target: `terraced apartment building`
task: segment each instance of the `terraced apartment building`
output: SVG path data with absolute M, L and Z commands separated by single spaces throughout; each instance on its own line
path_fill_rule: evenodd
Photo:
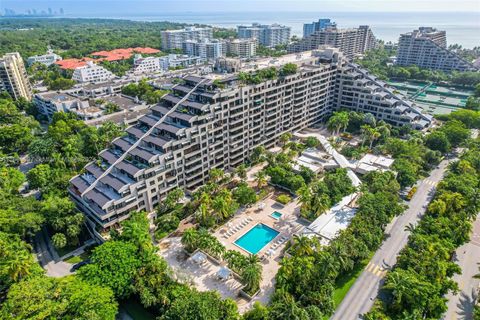
M 462 57 L 447 48 L 446 32 L 430 27 L 420 27 L 419 29 L 407 33 L 401 34 L 399 40 L 396 64 L 402 66 L 407 66 L 416 65 L 420 67 L 447 72 L 458 71 L 462 72 L 467 71 L 478 71 L 478 68 L 474 66 L 471 62 L 466 60 Z
M 174 187 L 181 187 L 189 193 L 205 183 L 212 168 L 230 169 L 244 162 L 257 146 L 274 147 L 282 133 L 296 131 L 322 121 L 335 109 L 343 108 L 372 113 L 375 117 L 399 126 L 409 124 L 418 129 L 426 128 L 432 121 L 413 106 L 397 97 L 386 85 L 348 61 L 338 49 L 325 49 L 288 55 L 279 58 L 240 63 L 242 72 L 257 72 L 262 69 L 274 67 L 278 69 L 287 64 L 297 64 L 297 72 L 254 84 L 244 83 L 239 80 L 238 74 L 210 74 L 206 76 L 187 76 L 146 115 L 139 119 L 139 123 L 126 129 L 125 135 L 114 140 L 110 148 L 100 152 L 98 161 L 93 161 L 86 166 L 84 172 L 71 180 L 69 190 L 72 197 L 85 214 L 89 223 L 97 232 L 110 228 L 129 216 L 129 212 L 136 210 L 152 211 Z

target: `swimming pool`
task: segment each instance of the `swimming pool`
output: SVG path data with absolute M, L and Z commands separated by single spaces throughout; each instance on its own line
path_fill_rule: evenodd
M 271 215 L 271 217 L 277 220 L 279 220 L 282 215 L 283 214 L 277 211 L 274 211 Z
M 233 243 L 243 249 L 252 254 L 256 254 L 257 253 L 277 236 L 279 233 L 278 231 L 264 224 L 257 224 L 246 233 Z

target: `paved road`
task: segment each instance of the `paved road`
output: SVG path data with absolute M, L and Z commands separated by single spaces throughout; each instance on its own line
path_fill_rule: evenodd
M 46 275 L 53 277 L 60 277 L 65 276 L 71 274 L 70 269 L 72 266 L 71 264 L 58 260 L 58 256 L 56 252 L 51 246 L 47 236 L 46 232 L 43 228 L 35 237 L 35 242 L 34 247 L 38 261 L 42 267 L 46 270 Z
M 473 276 L 479 273 L 478 269 L 480 261 L 480 215 L 479 215 L 473 225 L 473 231 L 470 242 L 458 248 L 456 252 L 457 254 L 457 262 L 463 272 L 454 276 L 454 279 L 459 285 L 460 292 L 456 295 L 450 294 L 446 296 L 449 300 L 447 313 L 445 315 L 444 320 L 473 320 L 473 309 L 477 297 L 477 293 L 480 282 L 480 279 L 474 279 Z
M 432 171 L 430 176 L 419 183 L 418 190 L 409 203 L 408 209 L 400 216 L 395 218 L 386 230 L 387 238 L 371 260 L 350 290 L 330 320 L 352 320 L 359 319 L 361 315 L 369 311 L 372 306 L 389 268 L 395 264 L 397 256 L 400 251 L 406 244 L 408 240 L 409 232 L 404 230 L 410 223 L 416 224 L 424 213 L 426 207 L 434 193 L 435 187 L 442 178 L 449 163 L 445 160 L 440 163 L 439 168 Z

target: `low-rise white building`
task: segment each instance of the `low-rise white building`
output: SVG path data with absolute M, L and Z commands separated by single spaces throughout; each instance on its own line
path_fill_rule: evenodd
M 78 96 L 72 93 L 48 92 L 35 94 L 33 101 L 38 111 L 47 117 L 48 121 L 51 121 L 55 112 L 70 112 L 76 114 L 78 118 L 87 121 L 91 122 L 86 124 L 97 125 L 99 121 L 90 121 L 96 119 L 103 119 L 113 121 L 117 123 L 129 123 L 135 120 L 136 114 L 139 115 L 139 112 L 147 108 L 146 104 L 141 102 L 136 99 L 118 94 L 109 95 L 94 99 Z
M 97 65 L 89 60 L 86 65 L 82 67 L 76 68 L 72 75 L 72 79 L 80 83 L 97 83 L 109 81 L 115 77 L 113 73 L 101 66 Z
M 73 109 L 83 109 L 88 107 L 89 105 L 87 100 L 82 100 L 74 96 L 67 93 L 48 92 L 46 93 L 39 93 L 34 95 L 33 101 L 39 113 L 47 117 L 48 121 L 51 121 L 54 113 L 57 112 L 69 112 Z
M 159 58 L 160 64 L 162 69 L 167 70 L 170 68 L 176 68 L 180 67 L 187 68 L 193 66 L 198 65 L 204 62 L 204 60 L 199 57 L 193 56 L 173 54 L 170 54 L 170 55 L 162 57 Z
M 394 159 L 388 157 L 375 155 L 371 154 L 367 154 L 362 158 L 353 164 L 351 168 L 356 172 L 360 174 L 365 174 L 374 171 L 385 171 L 389 169 L 393 165 Z
M 40 63 L 49 66 L 57 61 L 63 60 L 62 59 L 62 57 L 56 54 L 50 49 L 49 49 L 46 54 L 42 55 L 38 55 L 32 56 L 27 59 L 27 63 L 29 66 L 35 63 Z
M 164 68 L 164 64 L 161 63 L 161 58 L 159 57 L 143 57 L 139 54 L 137 54 L 134 58 L 134 64 L 133 71 L 135 74 L 139 74 L 152 73 L 163 71 L 168 69 L 169 68 Z

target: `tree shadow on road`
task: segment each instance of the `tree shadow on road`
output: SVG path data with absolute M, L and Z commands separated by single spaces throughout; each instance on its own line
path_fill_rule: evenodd
M 461 292 L 460 295 L 459 303 L 457 305 L 457 309 L 458 311 L 456 313 L 457 319 L 462 320 L 473 320 L 473 313 L 474 307 L 476 303 L 478 294 L 477 293 L 475 289 L 472 289 L 471 293 L 469 294 L 464 293 L 466 292 Z

